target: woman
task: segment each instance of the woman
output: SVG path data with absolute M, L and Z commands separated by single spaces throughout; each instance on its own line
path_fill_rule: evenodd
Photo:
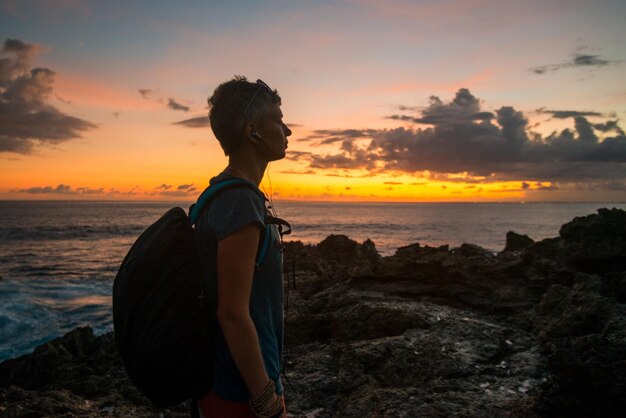
M 265 206 L 266 198 L 258 188 L 269 162 L 284 158 L 290 130 L 282 120 L 280 95 L 260 80 L 255 83 L 248 82 L 245 77 L 237 77 L 217 87 L 209 102 L 211 109 L 209 115 L 212 130 L 230 161 L 222 173 L 210 180 L 212 185 L 233 178 L 245 179 L 252 187 L 235 187 L 221 192 L 204 212 L 197 225 L 201 240 L 202 257 L 215 257 L 216 273 L 218 329 L 215 346 L 215 368 L 213 389 L 199 401 L 205 417 L 286 417 L 280 373 L 283 338 L 283 300 L 282 245 L 276 225 L 268 225 L 268 210 Z

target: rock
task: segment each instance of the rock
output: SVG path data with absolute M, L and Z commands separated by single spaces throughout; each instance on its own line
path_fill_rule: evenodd
M 599 209 L 597 214 L 577 218 L 562 226 L 559 233 L 569 251 L 569 261 L 576 269 L 589 273 L 604 273 L 616 271 L 626 271 L 626 211 L 615 209 Z
M 188 408 L 184 405 L 166 410 L 153 407 L 137 390 L 128 378 L 117 353 L 112 332 L 96 337 L 90 327 L 80 327 L 62 337 L 46 343 L 36 348 L 32 354 L 23 356 L 0 363 L 0 405 L 6 405 L 3 416 L 19 417 L 36 416 L 100 416 L 99 409 L 114 406 L 117 414 L 121 416 L 159 416 L 162 412 L 174 416 L 188 416 Z
M 367 239 L 363 244 L 359 244 L 344 235 L 330 235 L 317 245 L 317 254 L 319 255 L 318 266 L 318 271 L 335 281 L 344 279 L 352 275 L 362 274 L 365 272 L 375 271 L 381 260 L 381 257 L 376 250 L 374 243 Z
M 74 330 L 64 336 L 36 348 L 31 356 L 23 356 L 17 359 L 6 361 L 0 365 L 0 387 L 11 383 L 27 389 L 41 389 L 46 388 L 60 380 L 81 380 L 85 375 L 90 376 L 93 370 L 87 362 L 76 362 L 80 358 L 85 359 L 100 347 L 90 327 L 82 327 Z
M 512 231 L 508 231 L 506 235 L 506 244 L 503 252 L 520 251 L 534 244 L 534 240 L 529 237 L 525 235 L 518 234 Z
M 494 257 L 494 254 L 490 251 L 483 248 L 477 245 L 473 244 L 464 243 L 459 247 L 458 252 L 461 256 L 466 257 L 476 257 L 489 258 Z
M 395 253 L 393 257 L 412 260 L 421 259 L 427 258 L 434 259 L 440 258 L 440 256 L 445 256 L 449 255 L 449 246 L 445 245 L 438 247 L 421 246 L 418 242 L 410 245 L 398 248 Z
M 546 368 L 531 335 L 514 333 L 505 327 L 483 322 L 483 318 L 472 315 L 460 316 L 451 308 L 434 310 L 441 316 L 431 315 L 432 325 L 425 329 L 408 331 L 399 336 L 352 343 L 343 347 L 339 360 L 338 390 L 340 394 L 337 416 L 420 416 L 425 412 L 429 416 L 505 416 L 497 411 L 506 404 L 512 405 L 528 396 L 524 393 L 516 390 L 526 382 L 529 391 L 540 385 L 541 378 L 525 379 L 529 375 L 540 376 Z M 495 388 L 496 396 L 486 396 L 485 390 L 479 386 L 486 382 Z M 511 345 L 505 343 L 510 339 L 516 342 Z M 474 410 L 473 415 L 466 412 Z M 503 387 L 502 394 L 497 394 Z
M 602 276 L 602 288 L 601 292 L 603 296 L 615 298 L 616 302 L 622 304 L 626 304 L 626 272 L 612 272 L 606 274 Z
M 291 269 L 291 263 L 295 263 L 295 266 L 298 271 L 304 271 L 319 272 L 319 255 L 317 252 L 315 247 L 311 245 L 306 245 L 299 241 L 285 241 L 284 244 L 285 249 L 284 256 L 286 270 Z
M 560 228 L 559 235 L 567 242 L 575 242 L 591 238 L 622 238 L 626 236 L 626 211 L 615 208 L 610 209 L 606 208 L 597 209 L 598 214 L 593 214 L 582 217 L 576 217 L 571 221 L 565 224 Z
M 568 416 L 617 416 L 614 411 L 626 409 L 626 405 L 623 390 L 626 385 L 626 360 L 623 355 L 626 351 L 626 309 L 612 297 L 602 296 L 603 286 L 601 277 L 578 273 L 574 285 L 570 287 L 554 285 L 549 288 L 538 307 L 534 325 L 539 338 L 542 343 L 542 352 L 547 359 L 552 374 L 542 393 L 542 402 L 550 408 L 562 411 Z
M 376 271 L 371 272 L 370 276 L 383 277 L 387 278 L 392 277 L 408 277 L 412 279 L 421 278 L 428 280 L 435 280 L 442 277 L 447 270 L 447 267 L 455 264 L 455 256 L 449 250 L 447 245 L 439 247 L 420 246 L 418 243 L 404 247 L 400 247 L 393 256 L 384 258 L 381 262 Z

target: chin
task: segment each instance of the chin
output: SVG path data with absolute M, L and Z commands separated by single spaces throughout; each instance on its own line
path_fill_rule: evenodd
M 275 161 L 284 159 L 286 155 L 285 151 L 278 153 L 269 161 Z

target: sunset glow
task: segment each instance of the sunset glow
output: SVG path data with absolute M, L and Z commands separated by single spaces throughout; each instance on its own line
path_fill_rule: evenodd
M 528 201 L 599 201 L 626 202 L 626 139 L 622 120 L 626 115 L 626 26 L 626 3 L 618 1 L 574 2 L 567 6 L 551 2 L 433 1 L 376 2 L 356 0 L 333 2 L 273 1 L 262 5 L 245 2 L 196 2 L 184 7 L 137 2 L 42 2 L 29 0 L 0 2 L 3 50 L 0 59 L 0 199 L 76 199 L 193 200 L 228 163 L 209 127 L 180 122 L 207 115 L 207 98 L 218 84 L 237 74 L 266 81 L 282 95 L 285 120 L 293 131 L 285 160 L 272 163 L 262 187 L 276 199 L 298 200 L 431 202 Z

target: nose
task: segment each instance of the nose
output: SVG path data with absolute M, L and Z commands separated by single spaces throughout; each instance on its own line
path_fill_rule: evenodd
M 286 137 L 287 137 L 293 134 L 289 127 L 285 124 L 283 124 L 283 129 Z

